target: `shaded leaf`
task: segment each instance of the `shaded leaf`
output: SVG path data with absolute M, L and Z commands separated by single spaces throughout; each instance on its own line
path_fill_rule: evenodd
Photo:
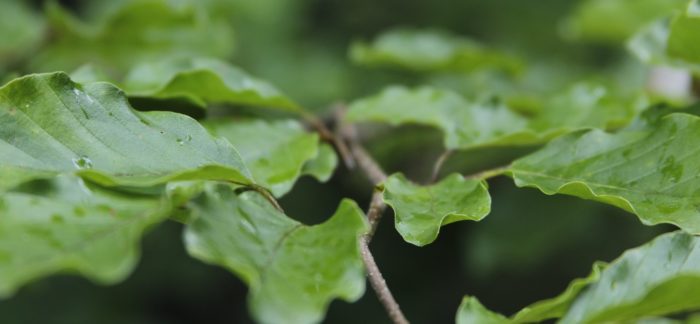
M 557 298 L 536 303 L 524 309 L 509 319 L 485 309 L 475 298 L 466 297 L 458 312 L 458 323 L 470 323 L 459 320 L 478 319 L 492 319 L 492 323 L 526 323 L 561 317 L 559 323 L 665 323 L 664 319 L 656 317 L 700 308 L 700 300 L 695 293 L 700 285 L 700 238 L 684 232 L 680 231 L 662 235 L 640 247 L 629 250 L 608 265 L 596 264 L 591 275 L 584 279 L 577 279 Z
M 236 121 L 226 121 L 206 122 L 206 127 L 215 135 L 228 139 L 238 150 L 245 164 L 249 167 L 252 174 L 259 184 L 271 190 L 275 196 L 282 196 L 290 190 L 298 178 L 304 173 L 307 163 L 314 163 L 310 172 L 316 175 L 321 179 L 333 170 L 337 163 L 337 159 L 332 159 L 327 151 L 323 152 L 322 160 L 313 162 L 320 155 L 319 136 L 315 133 L 307 132 L 300 123 L 293 120 L 286 120 L 271 122 L 260 120 L 238 120 Z
M 164 219 L 168 215 L 169 205 L 157 196 L 153 197 L 122 194 L 86 185 L 81 179 L 73 176 L 62 176 L 40 184 L 39 193 L 9 192 L 0 197 L 0 279 L 0 296 L 9 296 L 22 285 L 39 278 L 57 273 L 78 273 L 98 283 L 109 284 L 121 281 L 132 271 L 138 260 L 138 243 L 146 228 Z
M 375 121 L 396 125 L 409 123 L 426 125 L 438 128 L 445 134 L 444 142 L 447 149 L 467 149 L 485 146 L 512 145 L 525 145 L 545 142 L 558 135 L 578 129 L 594 127 L 607 128 L 616 128 L 629 122 L 636 114 L 642 103 L 616 98 L 605 87 L 586 84 L 577 84 L 564 93 L 548 100 L 534 117 L 528 118 L 513 111 L 504 105 L 496 102 L 477 103 L 468 101 L 456 93 L 446 90 L 424 87 L 411 90 L 403 87 L 389 87 L 378 95 L 353 102 L 347 114 L 348 121 Z
M 233 51 L 233 34 L 231 29 L 225 22 L 208 17 L 206 12 L 193 5 L 176 6 L 164 0 L 148 0 L 144 1 L 128 1 L 107 17 L 94 23 L 87 23 L 78 20 L 64 9 L 54 4 L 48 7 L 48 13 L 53 34 L 47 46 L 32 59 L 31 69 L 41 71 L 72 70 L 86 63 L 92 63 L 112 74 L 120 75 L 137 63 L 161 60 L 168 57 L 197 56 L 228 57 Z
M 305 226 L 287 217 L 278 211 L 256 193 L 250 191 L 237 197 L 230 188 L 221 187 L 209 191 L 193 207 L 197 217 L 185 230 L 185 243 L 190 254 L 206 262 L 223 266 L 235 273 L 250 286 L 249 307 L 254 318 L 263 323 L 311 323 L 320 321 L 330 301 L 335 297 L 354 302 L 363 294 L 365 281 L 358 243 L 359 236 L 368 229 L 362 211 L 351 200 L 343 200 L 334 215 L 325 223 L 314 226 Z
M 38 14 L 31 9 L 25 1 L 11 0 L 9 1 L 0 1 L 0 40 L 0 64 L 4 64 L 9 60 L 19 59 L 19 55 L 27 54 L 27 51 L 38 44 L 43 35 L 45 23 Z
M 124 89 L 131 96 L 156 98 L 160 99 L 185 98 L 198 105 L 203 106 L 212 103 L 222 103 L 242 105 L 270 107 L 299 112 L 301 108 L 271 85 L 255 78 L 241 70 L 223 61 L 206 58 L 179 58 L 174 59 L 142 64 L 132 70 L 127 76 L 124 82 Z
M 480 221 L 490 212 L 491 199 L 484 181 L 472 179 L 465 179 L 461 174 L 453 174 L 446 177 L 438 183 L 426 186 L 416 185 L 405 178 L 403 174 L 397 173 L 387 178 L 383 184 L 384 189 L 383 196 L 384 202 L 393 209 L 395 214 L 395 227 L 406 241 L 418 246 L 422 246 L 433 242 L 437 237 L 441 226 L 464 220 Z
M 492 312 L 486 308 L 474 297 L 467 296 L 463 298 L 457 313 L 456 320 L 456 324 L 473 324 L 477 323 L 490 324 L 507 324 L 511 322 L 507 318 L 500 314 Z
M 241 183 L 251 183 L 252 179 L 247 168 L 234 148 L 225 140 L 214 138 L 194 120 L 184 115 L 167 112 L 138 112 L 131 109 L 123 93 L 112 85 L 104 83 L 75 84 L 63 73 L 32 75 L 17 79 L 0 89 L 0 187 L 0 191 L 30 179 L 48 177 L 61 173 L 75 173 L 104 185 L 150 186 L 173 180 L 204 179 L 226 180 Z
M 333 147 L 326 143 L 322 143 L 319 147 L 317 156 L 313 159 L 306 162 L 302 170 L 302 173 L 312 176 L 321 182 L 325 182 L 330 179 L 338 164 L 338 158 Z
M 444 31 L 427 29 L 397 28 L 385 32 L 378 36 L 371 43 L 361 42 L 353 43 L 350 50 L 350 58 L 356 63 L 369 66 L 390 66 L 411 70 L 424 72 L 457 71 L 466 72 L 482 68 L 496 68 L 511 72 L 517 72 L 521 67 L 521 62 L 516 58 L 486 47 L 471 39 L 455 35 Z
M 700 192 L 700 180 L 695 176 L 700 170 L 700 158 L 694 144 L 700 140 L 700 117 L 677 113 L 663 117 L 654 127 L 638 130 L 632 129 L 611 134 L 598 130 L 574 133 L 558 139 L 539 151 L 513 162 L 510 170 L 517 186 L 535 187 L 547 194 L 563 193 L 610 204 L 634 213 L 647 225 L 666 223 L 674 224 L 689 232 L 700 233 L 700 201 L 697 197 Z

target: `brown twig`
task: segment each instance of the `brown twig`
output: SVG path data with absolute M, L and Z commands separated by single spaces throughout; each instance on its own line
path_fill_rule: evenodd
M 351 125 L 343 123 L 344 107 L 338 106 L 335 112 L 337 137 L 343 141 L 347 141 L 349 150 L 360 169 L 375 186 L 370 205 L 367 211 L 367 217 L 370 227 L 369 231 L 360 238 L 360 246 L 364 263 L 368 272 L 369 281 L 379 300 L 386 310 L 391 321 L 396 324 L 407 324 L 409 323 L 403 314 L 399 306 L 390 290 L 369 249 L 369 244 L 377 228 L 386 207 L 382 197 L 382 192 L 376 187 L 388 177 L 379 165 L 369 154 L 359 142 L 357 138 L 357 130 Z
M 346 167 L 351 170 L 355 168 L 355 162 L 352 156 L 349 151 L 348 147 L 341 137 L 337 134 L 328 129 L 324 122 L 316 116 L 312 114 L 308 113 L 303 113 L 302 115 L 305 121 L 312 127 L 317 131 L 323 140 L 329 142 L 335 146 L 337 152 L 338 152 Z

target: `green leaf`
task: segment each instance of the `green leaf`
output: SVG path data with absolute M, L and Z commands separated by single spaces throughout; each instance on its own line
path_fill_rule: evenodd
M 615 45 L 620 44 L 648 23 L 656 19 L 670 14 L 675 10 L 681 8 L 688 0 L 588 0 L 582 2 L 564 23 L 564 32 L 567 37 L 579 40 L 608 43 Z
M 120 75 L 139 62 L 159 61 L 168 57 L 198 56 L 227 57 L 233 52 L 233 34 L 231 28 L 223 21 L 210 18 L 206 12 L 193 5 L 176 6 L 164 0 L 145 0 L 143 1 L 128 1 L 109 16 L 92 23 L 79 21 L 64 9 L 56 5 L 49 6 L 48 11 L 52 32 L 52 38 L 48 45 L 33 58 L 31 66 L 32 70 L 47 71 L 71 71 L 86 63 L 92 63 L 111 74 Z
M 696 52 L 695 35 L 696 27 L 700 26 L 700 18 L 696 18 L 681 14 L 675 16 L 670 22 L 666 19 L 658 20 L 642 29 L 628 41 L 627 47 L 638 59 L 647 64 L 654 65 L 668 66 L 686 70 L 691 72 L 696 75 L 700 75 L 700 58 Z
M 555 318 L 560 318 L 565 314 L 571 305 L 585 288 L 590 284 L 599 280 L 601 272 L 606 266 L 601 262 L 594 264 L 592 273 L 587 277 L 574 280 L 559 296 L 549 299 L 537 302 L 524 308 L 511 317 L 507 318 L 500 314 L 494 313 L 486 308 L 474 297 L 465 296 L 459 309 L 457 315 L 457 323 L 490 323 L 499 324 L 536 323 Z
M 410 123 L 432 126 L 440 129 L 444 133 L 446 149 L 468 149 L 486 146 L 513 145 L 524 145 L 542 143 L 561 134 L 578 129 L 595 127 L 606 128 L 616 128 L 629 122 L 640 109 L 641 103 L 633 100 L 619 100 L 605 87 L 582 83 L 573 86 L 567 91 L 548 100 L 541 108 L 540 112 L 531 118 L 520 115 L 501 104 L 492 102 L 480 103 L 470 102 L 454 92 L 426 87 L 411 89 L 395 86 L 386 89 L 376 96 L 358 100 L 351 104 L 347 116 L 348 121 L 372 121 L 383 122 L 395 125 Z
M 546 194 L 562 193 L 611 204 L 636 214 L 644 224 L 670 223 L 692 233 L 700 233 L 700 180 L 695 176 L 700 170 L 700 158 L 694 144 L 700 141 L 700 117 L 677 113 L 663 117 L 652 127 L 640 130 L 632 129 L 611 134 L 598 130 L 574 133 L 558 139 L 539 151 L 513 162 L 510 170 L 517 186 L 536 187 Z
M 247 184 L 252 182 L 252 177 L 237 152 L 228 141 L 214 138 L 194 120 L 184 115 L 167 112 L 138 112 L 131 109 L 122 91 L 107 83 L 75 84 L 64 73 L 53 73 L 26 76 L 15 80 L 0 89 L 0 180 L 0 192 L 30 179 L 51 177 L 63 173 L 74 173 L 104 185 L 150 186 L 174 180 L 203 179 L 224 180 Z
M 313 323 L 321 320 L 330 301 L 336 297 L 353 302 L 363 295 L 365 282 L 359 247 L 359 237 L 368 229 L 362 212 L 351 200 L 343 200 L 334 215 L 322 225 L 305 226 L 287 217 L 275 209 L 257 193 L 249 192 L 236 196 L 230 188 L 220 187 L 215 190 L 210 190 L 192 207 L 198 217 L 186 228 L 185 241 L 190 254 L 206 262 L 223 266 L 235 273 L 250 286 L 249 305 L 253 317 L 262 323 Z
M 132 70 L 127 76 L 124 82 L 124 89 L 130 96 L 139 97 L 148 97 L 161 99 L 184 98 L 200 106 L 215 103 L 269 107 L 298 112 L 302 109 L 271 85 L 265 82 L 252 77 L 243 71 L 223 61 L 206 58 L 180 58 L 142 64 Z
M 337 159 L 330 160 L 329 153 L 324 151 L 321 161 L 312 162 L 319 156 L 319 138 L 317 134 L 305 131 L 301 124 L 293 120 L 284 120 L 272 122 L 261 120 L 238 120 L 234 121 L 220 121 L 208 122 L 204 125 L 215 135 L 228 139 L 238 150 L 244 162 L 249 168 L 257 183 L 271 190 L 275 196 L 281 196 L 288 192 L 296 181 L 305 171 L 307 163 L 316 163 L 311 172 L 318 175 L 321 179 L 334 169 L 337 163 Z
M 87 185 L 79 178 L 72 176 L 62 176 L 41 183 L 31 192 L 9 192 L 0 197 L 0 279 L 0 297 L 8 297 L 22 285 L 39 278 L 57 273 L 78 273 L 102 284 L 111 284 L 121 281 L 132 271 L 138 260 L 138 243 L 147 228 L 167 217 L 170 207 L 164 200 L 154 197 L 132 195 L 113 192 Z
M 473 40 L 443 31 L 430 29 L 397 28 L 384 32 L 370 43 L 362 42 L 353 43 L 350 50 L 350 57 L 355 63 L 370 66 L 387 66 L 422 72 L 460 71 L 467 72 L 482 68 L 492 68 L 501 69 L 508 72 L 518 72 L 521 68 L 521 62 L 516 58 L 486 47 Z
M 522 310 L 509 319 L 492 312 L 482 306 L 475 298 L 465 297 L 458 313 L 458 323 L 482 323 L 476 319 L 481 319 L 486 323 L 521 323 L 540 322 L 547 319 L 560 318 L 560 323 L 646 323 L 658 316 L 700 309 L 700 300 L 695 293 L 700 287 L 700 238 L 684 232 L 680 231 L 662 235 L 640 247 L 626 251 L 623 255 L 608 265 L 596 264 L 590 276 L 584 279 L 578 279 L 571 283 L 565 292 L 556 298 L 536 303 Z
M 695 64 L 700 63 L 700 36 L 698 33 L 698 29 L 700 29 L 700 16 L 690 16 L 686 14 L 678 14 L 672 20 L 670 26 L 670 31 L 668 41 L 668 46 L 667 51 L 670 56 Z
M 616 322 L 641 318 L 648 316 L 663 315 L 700 308 L 700 298 L 696 293 L 700 286 L 700 238 L 680 231 L 663 235 L 640 247 L 625 252 L 621 257 L 614 261 L 602 272 L 599 280 L 592 284 L 577 297 L 565 316 L 561 319 L 561 323 L 585 323 Z
M 326 143 L 322 143 L 319 147 L 317 156 L 313 159 L 306 162 L 302 170 L 302 173 L 313 177 L 322 182 L 326 182 L 330 179 L 338 164 L 338 158 L 333 147 Z
M 4 64 L 9 60 L 14 60 L 19 59 L 18 55 L 28 54 L 27 51 L 38 44 L 43 34 L 45 23 L 38 14 L 31 9 L 25 1 L 11 0 L 9 1 L 0 1 L 0 39 L 3 39 L 0 43 L 0 64 Z M 1 72 L 2 66 L 0 67 Z
M 384 202 L 393 209 L 395 214 L 395 226 L 405 241 L 421 247 L 432 242 L 437 238 L 441 226 L 464 220 L 481 221 L 490 211 L 491 199 L 484 181 L 472 179 L 465 179 L 461 174 L 453 174 L 445 178 L 438 183 L 427 186 L 415 185 L 405 178 L 403 174 L 397 173 L 387 178 L 383 184 L 384 189 L 383 196 Z

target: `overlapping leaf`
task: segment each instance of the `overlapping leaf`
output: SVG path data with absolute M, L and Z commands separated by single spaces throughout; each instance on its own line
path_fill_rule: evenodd
M 586 84 L 578 84 L 566 92 L 547 101 L 535 117 L 527 117 L 514 112 L 504 105 L 497 103 L 477 103 L 468 101 L 454 92 L 426 87 L 411 90 L 403 87 L 390 87 L 378 95 L 353 102 L 346 117 L 351 121 L 376 121 L 396 125 L 410 123 L 432 126 L 442 130 L 446 147 L 452 149 L 467 149 L 484 146 L 534 144 L 544 142 L 560 134 L 578 129 L 591 127 L 614 128 L 628 123 L 639 109 L 639 102 L 615 98 L 605 87 Z
M 695 145 L 700 139 L 700 118 L 691 115 L 676 113 L 664 117 L 650 129 L 623 131 L 613 135 L 599 130 L 571 134 L 554 141 L 541 150 L 514 162 L 510 170 L 517 185 L 535 187 L 547 194 L 562 193 L 612 204 L 635 214 L 646 224 L 672 223 L 692 233 L 700 233 L 700 182 L 696 176 L 700 169 L 700 156 Z
M 168 216 L 169 204 L 157 197 L 121 194 L 86 185 L 81 179 L 74 176 L 61 176 L 39 184 L 27 192 L 9 192 L 0 197 L 0 296 L 8 296 L 25 283 L 55 273 L 78 273 L 100 283 L 115 283 L 125 278 L 135 266 L 139 255 L 137 245 L 146 228 Z
M 293 120 L 287 120 L 271 122 L 260 120 L 238 120 L 228 121 L 207 122 L 206 127 L 215 135 L 228 139 L 238 150 L 243 160 L 259 184 L 269 189 L 277 196 L 281 196 L 289 191 L 298 177 L 305 173 L 311 174 L 322 180 L 326 180 L 337 164 L 337 159 L 332 149 L 326 147 L 322 149 L 319 145 L 319 139 L 317 134 L 305 131 L 301 124 Z
M 401 174 L 393 174 L 383 184 L 384 191 L 383 196 L 384 201 L 395 211 L 395 227 L 406 241 L 415 245 L 422 246 L 433 242 L 437 237 L 441 226 L 455 222 L 465 220 L 479 221 L 489 213 L 491 201 L 485 182 L 479 180 L 467 179 L 458 174 L 452 174 L 434 185 L 420 186 L 412 183 Z
M 682 8 L 686 0 L 588 0 L 582 2 L 564 23 L 564 31 L 567 37 L 581 40 L 606 43 L 617 45 L 624 41 L 648 23 L 656 19 L 670 14 L 676 10 Z
M 252 314 L 258 321 L 266 323 L 305 323 L 320 322 L 329 303 L 334 297 L 353 302 L 363 294 L 365 282 L 359 248 L 359 236 L 366 231 L 366 224 L 361 211 L 353 201 L 343 200 L 335 214 L 325 223 L 314 226 L 305 226 L 287 217 L 278 211 L 256 193 L 250 192 L 236 196 L 230 188 L 220 187 L 210 190 L 193 206 L 196 218 L 187 228 L 185 235 L 186 246 L 190 254 L 207 262 L 223 266 L 235 273 L 250 286 L 249 305 Z
M 461 71 L 466 72 L 481 68 L 496 68 L 511 72 L 519 71 L 521 63 L 514 57 L 486 47 L 473 40 L 443 31 L 426 29 L 397 28 L 385 32 L 370 43 L 362 42 L 355 42 L 350 49 L 350 57 L 355 63 L 371 66 L 392 66 L 410 70 L 426 72 L 453 71 Z
M 458 313 L 458 323 L 467 323 L 471 319 L 486 319 L 485 323 L 514 323 L 537 322 L 550 318 L 561 318 L 560 323 L 580 323 L 625 322 L 661 315 L 668 315 L 680 312 L 700 309 L 700 300 L 695 292 L 700 288 L 700 238 L 680 231 L 665 234 L 642 246 L 625 252 L 622 256 L 603 268 L 595 267 L 592 275 L 585 279 L 581 279 L 571 284 L 566 292 L 552 301 L 560 300 L 549 305 L 556 307 L 542 307 L 551 301 L 541 302 L 525 309 L 509 319 L 489 311 L 471 297 L 465 299 Z
M 93 24 L 79 21 L 64 9 L 54 5 L 49 7 L 50 24 L 53 31 L 51 40 L 46 47 L 33 58 L 31 64 L 32 69 L 46 72 L 58 70 L 70 71 L 86 63 L 91 63 L 107 70 L 110 74 L 121 75 L 137 63 L 161 60 L 171 56 L 197 56 L 228 57 L 233 51 L 233 34 L 231 28 L 224 22 L 207 16 L 206 12 L 189 5 L 177 6 L 164 0 L 147 0 L 145 1 L 128 1 L 109 16 Z
M 142 64 L 132 70 L 127 76 L 123 84 L 125 90 L 131 96 L 165 99 L 176 98 L 185 98 L 196 104 L 204 106 L 209 103 L 223 103 L 256 106 L 271 107 L 298 112 L 301 108 L 271 85 L 255 78 L 235 67 L 220 60 L 205 58 L 178 58 Z
M 138 112 L 131 109 L 123 93 L 112 85 L 104 83 L 75 84 L 64 73 L 52 73 L 27 76 L 13 81 L 0 89 L 0 187 L 0 191 L 14 186 L 29 179 L 47 177 L 62 173 L 76 173 L 105 185 L 147 186 L 164 183 L 171 180 L 202 179 L 226 180 L 241 183 L 252 183 L 252 178 L 236 150 L 225 140 L 214 138 L 194 120 L 186 116 L 168 112 Z

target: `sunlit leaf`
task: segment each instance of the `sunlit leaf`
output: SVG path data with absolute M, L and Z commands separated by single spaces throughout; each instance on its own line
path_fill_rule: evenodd
M 242 105 L 270 107 L 299 112 L 301 108 L 271 85 L 255 78 L 241 70 L 225 62 L 219 60 L 206 58 L 178 58 L 139 65 L 130 72 L 123 83 L 124 89 L 130 96 L 156 98 L 160 99 L 183 98 L 201 106 L 205 106 L 210 103 L 222 103 Z
M 475 41 L 465 37 L 461 37 L 444 31 L 425 29 L 397 28 L 385 32 L 369 43 L 363 42 L 355 42 L 350 49 L 350 57 L 356 63 L 369 66 L 383 66 L 396 67 L 410 70 L 428 72 L 451 71 L 459 71 L 466 72 L 482 68 L 496 68 L 511 72 L 517 72 L 520 68 L 520 62 L 516 58 L 486 47 Z
M 700 169 L 700 157 L 693 143 L 700 141 L 700 117 L 676 113 L 664 117 L 649 129 L 633 129 L 612 134 L 598 130 L 574 133 L 558 139 L 541 150 L 514 162 L 510 170 L 518 186 L 536 187 L 546 194 L 563 193 L 610 204 L 624 209 L 637 215 L 644 224 L 671 223 L 693 233 L 700 233 L 700 201 L 698 197 L 700 182 L 696 176 Z
M 278 197 L 288 192 L 296 181 L 305 171 L 306 163 L 311 163 L 320 155 L 319 136 L 315 133 L 307 132 L 300 123 L 293 120 L 287 120 L 271 122 L 260 120 L 234 120 L 232 121 L 219 121 L 206 123 L 207 127 L 214 135 L 228 139 L 237 149 L 246 165 L 250 168 L 252 174 L 259 184 L 269 189 Z M 316 161 L 311 172 L 323 178 L 335 168 L 336 160 L 330 160 L 329 153 L 324 149 L 322 160 Z
M 105 185 L 149 186 L 173 180 L 204 179 L 226 180 L 241 183 L 250 183 L 252 178 L 239 155 L 227 140 L 214 138 L 194 120 L 186 116 L 168 112 L 138 112 L 131 109 L 122 91 L 107 83 L 90 83 L 82 85 L 73 82 L 63 73 L 28 75 L 0 88 L 0 184 L 0 192 L 29 179 L 47 177 L 62 173 L 75 173 Z
M 415 245 L 422 246 L 433 242 L 437 237 L 441 226 L 464 220 L 478 221 L 484 218 L 490 211 L 491 200 L 485 182 L 478 180 L 469 180 L 458 174 L 453 174 L 432 185 L 420 186 L 409 181 L 402 174 L 398 173 L 390 176 L 383 184 L 384 191 L 383 196 L 384 201 L 394 210 L 396 228 L 406 241 Z
M 371 121 L 388 123 L 394 125 L 411 123 L 432 126 L 440 129 L 444 134 L 445 147 L 452 149 L 468 149 L 481 146 L 520 145 L 542 143 L 560 134 L 583 128 L 614 128 L 624 125 L 630 121 L 639 109 L 641 101 L 618 99 L 604 87 L 587 84 L 577 84 L 565 92 L 548 100 L 534 117 L 526 117 L 511 110 L 503 104 L 495 102 L 476 103 L 468 101 L 454 92 L 426 87 L 411 89 L 396 86 L 388 88 L 378 95 L 352 102 L 346 118 L 351 121 Z
M 348 301 L 355 301 L 363 294 L 365 281 L 359 247 L 359 236 L 367 230 L 361 209 L 351 200 L 343 200 L 334 215 L 322 225 L 305 226 L 289 218 L 275 209 L 257 193 L 251 192 L 236 196 L 230 188 L 221 187 L 209 191 L 193 205 L 197 217 L 187 228 L 185 235 L 186 246 L 190 254 L 206 262 L 223 266 L 235 273 L 250 286 L 249 307 L 254 318 L 263 323 L 313 323 L 321 320 L 330 301 L 336 297 Z
M 31 192 L 9 192 L 0 197 L 0 279 L 0 296 L 8 296 L 21 286 L 38 278 L 57 273 L 78 273 L 102 284 L 111 284 L 123 280 L 135 266 L 139 257 L 138 244 L 145 230 L 168 216 L 169 205 L 157 196 L 153 197 L 122 194 L 88 186 L 79 178 L 72 176 L 62 176 L 52 180 L 41 183 Z

